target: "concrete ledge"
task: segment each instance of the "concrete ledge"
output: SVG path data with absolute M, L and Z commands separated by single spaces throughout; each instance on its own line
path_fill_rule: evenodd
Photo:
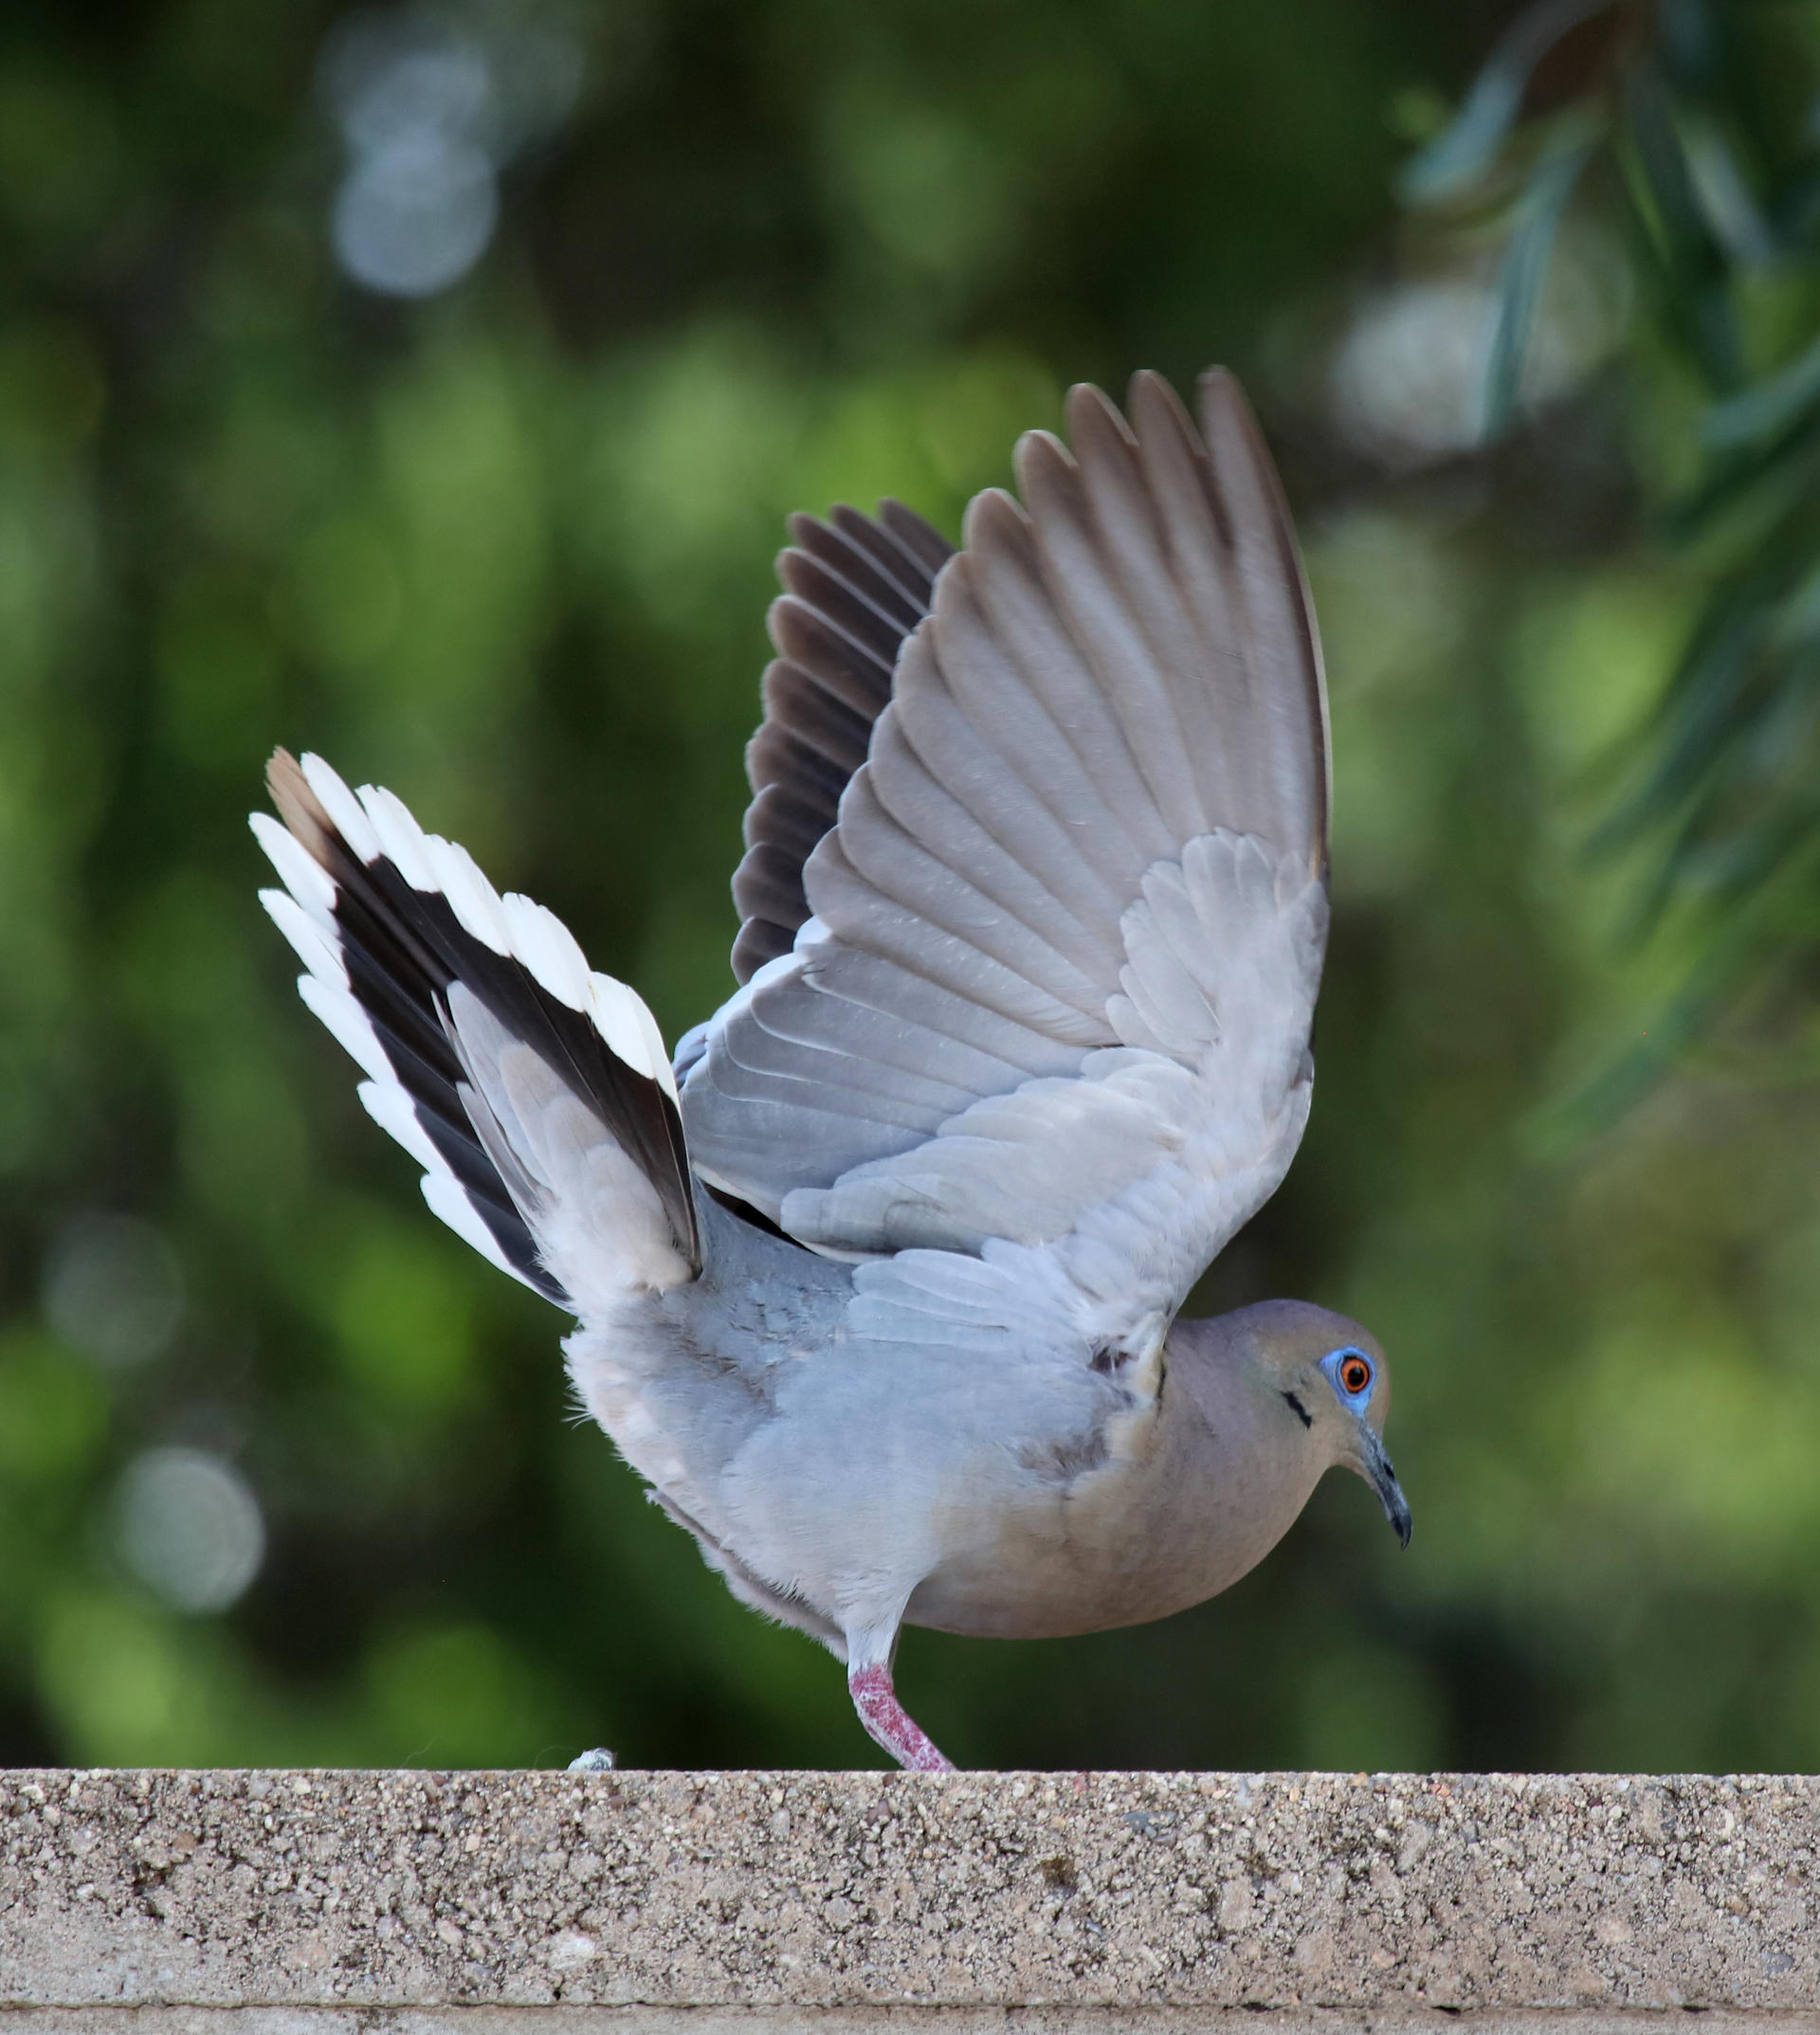
M 1201 2028 L 1265 2009 L 1278 2028 L 1397 2027 L 1465 2010 L 1487 2025 L 1571 2022 L 1584 2031 L 1640 2026 L 1667 2009 L 1718 2008 L 1720 2022 L 1797 2021 L 1820 2034 L 1820 1783 L 1814 1779 L 1153 1774 L 178 1772 L 0 1773 L 0 2002 L 16 2035 L 358 2035 L 382 2020 L 402 2035 L 597 2035 L 682 2025 L 701 2035 L 763 2027 L 1081 2030 Z

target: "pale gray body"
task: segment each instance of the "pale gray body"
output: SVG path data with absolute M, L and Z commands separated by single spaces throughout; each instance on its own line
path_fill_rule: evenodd
M 1329 1463 L 1261 1372 L 1244 1318 L 1174 1324 L 1156 1383 L 1085 1366 L 1039 1343 L 982 1364 L 976 1354 L 855 1340 L 846 1333 L 851 1269 L 803 1255 L 702 1200 L 705 1274 L 670 1293 L 631 1298 L 612 1321 L 576 1331 L 564 1349 L 581 1400 L 743 1600 L 847 1653 L 883 1658 L 901 1621 L 979 1637 L 1059 1637 L 1164 1617 L 1215 1595 L 1252 1568 L 1289 1529 Z M 1324 1348 L 1357 1335 L 1356 1326 L 1334 1316 Z
M 1303 1133 L 1314 1070 L 1308 1044 L 1326 930 L 1326 712 L 1313 620 L 1274 474 L 1233 383 L 1207 379 L 1199 431 L 1156 377 L 1133 382 L 1130 426 L 1093 390 L 1070 397 L 1072 449 L 1032 433 L 1017 452 L 1024 506 L 993 491 L 972 505 L 960 553 L 903 510 L 795 525 L 753 772 L 735 996 L 670 1057 L 637 995 L 589 968 L 564 927 L 526 899 L 497 896 L 460 848 L 426 833 L 389 792 L 349 790 L 320 759 L 276 757 L 270 782 L 289 829 L 254 820 L 287 889 L 263 895 L 307 966 L 303 996 L 365 1069 L 368 1109 L 423 1164 L 429 1205 L 477 1247 L 578 1317 L 565 1353 L 581 1401 L 741 1598 L 821 1639 L 846 1661 L 862 1719 L 907 1765 L 945 1763 L 896 1704 L 887 1668 L 904 1620 L 981 1636 L 1063 1635 L 1165 1616 L 1227 1588 L 1278 1541 L 1330 1465 L 1366 1475 L 1406 1538 L 1409 1516 L 1379 1441 L 1390 1391 L 1380 1349 L 1356 1324 L 1301 1302 L 1270 1302 L 1205 1323 L 1174 1320 L 1193 1279 L 1278 1186 Z

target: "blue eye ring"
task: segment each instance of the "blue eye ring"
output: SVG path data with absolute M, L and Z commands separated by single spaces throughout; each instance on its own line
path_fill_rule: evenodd
M 1375 1364 L 1369 1354 L 1356 1346 L 1346 1345 L 1328 1353 L 1320 1361 L 1320 1367 L 1327 1375 L 1338 1397 L 1352 1410 L 1362 1413 L 1370 1402 L 1376 1379 Z

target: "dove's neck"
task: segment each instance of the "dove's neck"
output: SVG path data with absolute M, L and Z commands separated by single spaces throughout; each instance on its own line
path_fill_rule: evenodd
M 1225 1589 L 1263 1559 L 1297 1519 L 1328 1463 L 1242 1333 L 1219 1334 L 1226 1322 L 1181 1324 L 1169 1341 L 1159 1477 L 1184 1564 L 1196 1572 L 1182 1583 L 1200 1591 L 1189 1603 Z

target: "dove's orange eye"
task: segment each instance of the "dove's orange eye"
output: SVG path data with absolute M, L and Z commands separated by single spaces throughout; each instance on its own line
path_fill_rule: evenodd
M 1375 1367 L 1371 1357 L 1356 1345 L 1343 1345 L 1327 1353 L 1320 1360 L 1320 1367 L 1342 1404 L 1350 1413 L 1362 1417 L 1375 1386 Z

